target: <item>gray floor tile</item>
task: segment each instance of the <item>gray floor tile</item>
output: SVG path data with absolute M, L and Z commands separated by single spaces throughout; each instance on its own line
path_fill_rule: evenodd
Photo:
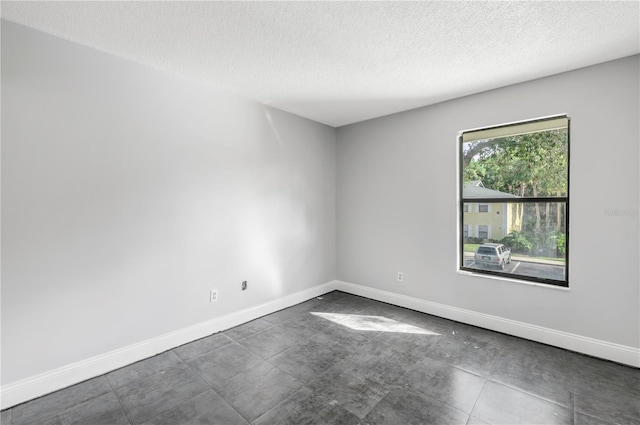
M 358 425 L 366 425 L 362 420 L 345 409 L 335 400 L 333 400 L 324 395 L 313 391 L 307 387 L 303 387 L 292 396 L 263 415 L 251 424 L 254 425 L 313 425 L 317 424 Z
M 198 375 L 183 363 L 180 363 L 155 374 L 114 390 L 128 417 L 132 424 L 139 424 L 155 417 L 159 414 L 180 404 L 207 390 L 208 386 Z
M 611 422 L 582 413 L 578 412 L 574 412 L 574 425 L 617 425 L 613 422 Z
M 344 297 L 347 296 L 347 293 L 340 291 L 333 291 L 318 297 L 316 298 L 325 302 L 332 302 Z
M 194 425 L 198 424 L 207 425 L 248 425 L 247 421 L 221 397 L 212 390 L 208 390 L 203 393 L 165 412 L 151 420 L 145 423 L 145 425 L 170 425 L 185 424 Z
M 316 312 L 331 313 L 347 315 L 355 314 L 359 314 L 359 312 L 368 307 L 362 303 L 357 297 L 353 298 L 345 296 L 335 301 L 327 302 L 322 303 L 317 305 L 313 311 Z
M 435 331 L 439 331 L 443 332 L 451 328 L 456 322 L 440 317 L 424 313 L 414 310 L 407 309 L 407 313 L 402 320 L 403 322 L 410 323 L 414 325 L 423 327 Z
M 299 381 L 270 364 L 266 362 L 262 363 L 228 380 L 220 391 L 220 395 L 247 420 L 251 422 L 296 392 L 302 385 Z
M 301 353 L 308 357 L 315 364 L 327 364 L 331 367 L 343 361 L 348 355 L 349 351 L 343 346 L 335 341 L 327 343 L 313 339 L 311 339 L 300 344 L 294 348 L 299 349 Z
M 53 393 L 17 406 L 12 409 L 12 425 L 17 425 L 42 423 L 46 423 L 53 418 L 62 414 L 67 410 L 75 406 L 110 392 L 111 388 L 104 375 L 78 384 Z
M 317 334 L 308 340 L 306 340 L 297 345 L 304 353 L 306 355 L 311 358 L 315 358 L 319 357 L 322 358 L 329 357 L 334 358 L 337 362 L 343 359 L 346 352 L 346 350 L 341 349 L 339 342 L 331 339 L 326 335 Z
M 446 330 L 445 335 L 454 338 L 462 340 L 466 340 L 472 338 L 475 340 L 485 340 L 485 335 L 479 332 L 480 328 L 470 325 L 458 322 L 451 320 L 447 320 L 439 323 L 446 323 Z
M 441 425 L 454 424 L 466 424 L 469 415 L 428 397 L 408 390 L 398 389 L 394 389 L 381 401 L 372 410 L 364 419 L 372 425 L 378 425 L 397 424 L 410 425 L 437 424 Z
M 462 369 L 481 376 L 488 376 L 495 360 L 501 351 L 499 347 L 486 341 L 480 341 L 470 338 L 462 340 L 452 337 L 441 337 L 425 349 L 425 355 L 437 360 L 445 362 Z
M 307 356 L 305 349 L 299 346 L 295 346 L 269 359 L 270 363 L 302 382 L 307 383 L 315 379 L 338 362 L 343 359 L 332 354 L 320 355 L 317 353 L 312 353 L 312 357 Z
M 314 316 L 318 318 L 322 318 L 324 320 L 330 325 L 332 326 L 336 324 L 340 323 L 352 315 L 350 314 L 338 313 L 326 312 L 321 309 L 317 309 L 306 313 Z
M 114 393 L 110 392 L 66 411 L 60 418 L 63 425 L 84 425 L 88 424 L 95 425 L 129 425 L 130 423 Z
M 362 309 L 359 314 L 364 315 L 384 318 L 393 320 L 401 322 L 409 313 L 409 310 L 403 308 L 380 302 L 373 302 Z
M 427 330 L 435 334 L 446 335 L 452 331 L 452 327 L 455 326 L 455 322 L 442 318 L 411 310 L 407 310 L 406 314 L 401 321 Z
M 3 425 L 11 425 L 11 409 L 6 409 L 8 410 L 3 410 L 0 414 L 0 424 Z
M 278 324 L 284 321 L 292 318 L 304 313 L 308 311 L 306 307 L 300 307 L 300 305 L 296 305 L 273 313 L 262 317 L 261 319 L 266 321 L 272 324 Z
M 382 374 L 378 374 L 375 370 L 368 369 L 364 370 L 359 369 L 352 363 L 344 361 L 330 369 L 317 379 L 308 385 L 310 389 L 331 399 L 339 402 L 344 408 L 360 418 L 363 419 L 380 400 L 382 400 L 389 390 Z
M 203 378 L 216 391 L 220 389 L 224 386 L 225 382 L 238 374 L 247 370 L 263 361 L 260 357 L 253 353 L 243 346 L 235 342 L 205 354 L 186 363 Z
M 336 291 L 218 334 L 210 336 L 159 355 L 2 412 L 2 423 L 45 425 L 111 423 L 195 424 L 199 423 L 246 424 L 253 420 L 255 425 L 274 424 L 355 424 L 466 423 L 472 425 L 507 423 L 562 423 L 615 425 L 640 424 L 640 370 L 597 359 L 352 295 Z
M 349 303 L 361 307 L 366 305 L 370 305 L 379 302 L 365 297 L 347 293 L 342 293 L 342 296 L 338 299 L 334 301 L 336 302 L 345 303 Z
M 514 340 L 511 345 L 503 349 L 493 366 L 490 376 L 492 380 L 506 384 L 567 407 L 573 408 L 571 369 L 569 365 L 566 351 L 556 348 L 523 340 Z
M 366 336 L 371 339 L 374 338 L 383 332 L 401 332 L 407 327 L 400 322 L 395 320 L 380 316 L 374 316 L 366 314 L 362 314 L 363 312 L 351 315 L 346 315 L 347 317 L 339 323 L 339 325 L 359 332 L 366 332 Z
M 578 378 L 574 384 L 575 410 L 579 412 L 611 422 L 622 424 L 640 424 L 640 391 L 636 391 L 613 383 L 609 380 L 593 381 L 586 381 Z
M 322 300 L 317 298 L 312 298 L 302 303 L 298 304 L 298 310 L 302 313 L 306 313 L 314 311 L 319 306 L 324 302 L 326 302 Z
M 261 332 L 246 338 L 239 341 L 239 343 L 264 359 L 268 359 L 296 345 L 300 342 L 300 339 L 286 332 L 281 328 L 276 325 Z
M 307 339 L 318 333 L 336 324 L 312 313 L 307 312 L 293 318 L 280 323 L 278 326 L 288 333 L 300 339 Z
M 117 388 L 132 383 L 149 376 L 154 375 L 166 369 L 181 363 L 181 361 L 171 350 L 135 363 L 130 365 L 106 374 L 107 379 L 114 388 Z
M 490 425 L 489 423 L 478 418 L 471 416 L 470 416 L 468 420 L 466 425 Z
M 330 343 L 345 354 L 350 355 L 358 352 L 363 344 L 374 339 L 379 332 L 358 331 L 342 325 L 338 324 L 315 334 L 310 340 Z
M 401 385 L 405 385 L 405 380 L 406 370 L 417 360 L 403 352 L 396 351 L 394 346 L 380 343 L 376 340 L 362 342 L 359 351 L 352 353 L 346 357 L 347 362 L 352 364 L 355 369 L 367 371 L 375 371 L 374 378 L 386 386 Z M 420 357 L 424 357 L 423 353 Z
M 407 367 L 403 378 L 404 385 L 409 388 L 470 414 L 485 383 L 485 379 L 454 367 L 442 362 L 436 361 L 427 357 L 424 357 L 417 362 Z
M 234 340 L 237 341 L 262 331 L 274 325 L 265 320 L 261 319 L 257 319 L 238 326 L 237 326 L 224 332 L 225 335 Z
M 640 393 L 640 369 L 622 365 L 576 353 L 568 352 L 569 361 L 573 376 L 579 379 L 587 381 L 606 382 L 624 387 L 638 394 Z
M 434 335 L 430 333 L 422 328 L 414 327 L 414 325 L 406 325 L 412 327 L 407 329 L 407 332 L 383 332 L 374 339 L 375 344 L 388 346 L 392 348 L 394 357 L 403 358 L 408 363 L 418 360 L 425 356 L 426 351 L 430 348 L 442 337 L 438 335 Z
M 191 360 L 206 353 L 231 343 L 232 341 L 229 337 L 222 333 L 218 333 L 209 336 L 178 347 L 173 350 L 182 360 L 186 361 Z
M 472 412 L 472 416 L 477 417 L 492 424 L 573 424 L 573 415 L 570 409 L 504 385 L 490 381 L 487 381 Z

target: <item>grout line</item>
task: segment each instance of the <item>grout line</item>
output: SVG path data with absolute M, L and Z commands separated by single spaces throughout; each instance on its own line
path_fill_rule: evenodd
M 577 419 L 576 414 L 576 410 L 575 395 L 573 391 L 571 391 L 570 394 L 571 394 L 572 404 L 572 414 L 573 424 L 576 425 Z
M 482 393 L 483 392 L 487 382 L 488 382 L 488 378 L 485 377 L 484 380 L 483 384 L 480 391 L 477 396 L 471 409 L 469 413 L 469 416 L 470 418 Z
M 275 405 L 271 408 L 266 411 L 252 421 L 250 422 L 253 423 L 258 420 L 262 417 L 266 415 L 273 410 L 277 408 L 287 402 L 291 399 L 297 394 L 306 388 L 314 392 L 304 384 L 300 388 L 280 402 Z M 274 367 L 276 367 L 275 364 Z
M 12 408 L 8 408 L 0 411 L 0 414 L 4 414 L 3 413 L 8 416 L 8 424 L 4 424 L 7 425 L 11 425 L 12 423 Z M 1 423 L 1 419 L 0 421 Z
M 572 410 L 572 408 L 564 405 L 558 402 L 540 395 L 536 394 L 513 385 L 487 378 L 487 380 L 493 383 L 504 386 L 509 388 L 520 392 L 534 397 L 541 400 L 554 404 L 560 407 L 568 410 Z
M 51 396 L 54 394 L 62 392 L 67 390 L 78 385 L 83 384 L 89 381 L 97 379 L 103 377 L 107 382 L 110 386 L 110 384 L 105 374 L 99 375 L 54 391 L 48 393 L 27 401 L 20 403 L 9 408 L 4 410 L 11 410 L 11 423 L 13 424 L 14 420 L 13 415 L 13 411 L 17 408 L 31 403 L 36 402 Z M 57 419 L 61 415 L 67 412 L 76 407 L 86 403 L 104 395 L 108 394 L 109 390 L 107 392 L 97 395 L 80 403 L 77 403 L 69 407 L 63 409 L 59 412 L 49 415 L 45 416 L 44 420 Z
M 243 416 L 236 408 L 231 405 L 227 399 L 223 397 L 223 395 L 218 392 L 197 370 L 193 368 L 186 362 L 184 362 L 187 367 L 191 371 L 203 381 L 208 389 L 202 392 L 188 400 L 192 400 L 202 394 L 209 390 L 213 391 L 213 393 L 220 397 L 220 399 L 224 401 L 227 405 L 249 424 L 252 423 L 248 419 Z M 232 377 L 227 380 L 227 381 L 238 375 L 238 373 Z M 226 344 L 225 346 L 217 348 L 219 349 L 227 346 L 230 344 Z M 236 341 L 232 340 L 231 344 L 236 343 L 237 345 Z M 186 401 L 182 403 L 181 404 L 186 403 Z
M 119 404 L 122 411 L 129 424 L 132 425 L 133 423 L 129 417 L 120 399 L 116 393 L 114 388 L 113 385 L 105 374 L 104 377 L 111 389 L 111 391 L 114 395 Z

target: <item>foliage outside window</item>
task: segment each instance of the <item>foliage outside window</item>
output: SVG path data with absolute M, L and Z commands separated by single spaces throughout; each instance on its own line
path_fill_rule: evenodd
M 568 287 L 569 155 L 569 118 L 563 115 L 523 122 L 461 132 L 459 139 L 460 177 L 459 197 L 460 201 L 460 269 L 477 273 L 496 275 Z M 484 244 L 493 244 L 495 255 L 479 255 L 490 251 L 477 249 Z

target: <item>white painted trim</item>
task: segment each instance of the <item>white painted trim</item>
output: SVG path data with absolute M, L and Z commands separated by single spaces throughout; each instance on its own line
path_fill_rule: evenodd
M 209 335 L 220 332 L 332 291 L 336 289 L 337 281 L 331 281 L 269 302 L 216 318 L 185 328 L 112 351 L 31 377 L 2 386 L 0 393 L 1 409 L 5 409 L 55 391 L 101 375 Z
M 496 275 L 480 273 L 476 273 L 471 271 L 458 269 L 456 273 L 461 275 L 477 277 L 477 278 L 494 280 L 521 285 L 525 285 L 534 286 L 551 290 L 570 292 L 572 287 L 566 287 L 555 285 L 540 283 L 515 278 L 505 277 L 509 275 Z M 515 268 L 515 266 L 512 270 L 512 274 Z M 518 276 L 516 275 L 510 274 L 513 276 Z M 514 262 L 517 260 L 513 260 Z
M 337 280 L 335 289 L 355 295 L 361 296 L 468 324 L 543 343 L 636 367 L 640 367 L 640 348 L 636 348 L 561 331 L 464 309 L 428 301 L 417 298 L 360 285 Z

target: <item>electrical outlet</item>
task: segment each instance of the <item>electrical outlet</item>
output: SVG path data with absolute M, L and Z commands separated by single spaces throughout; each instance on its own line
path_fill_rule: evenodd
M 213 290 L 210 290 L 210 303 L 217 302 L 218 300 L 218 292 L 217 288 L 216 290 L 211 289 Z
M 243 281 L 241 287 L 243 291 L 247 289 L 247 281 Z
M 403 280 L 403 272 L 398 272 L 397 275 L 397 280 L 398 282 L 402 282 Z

